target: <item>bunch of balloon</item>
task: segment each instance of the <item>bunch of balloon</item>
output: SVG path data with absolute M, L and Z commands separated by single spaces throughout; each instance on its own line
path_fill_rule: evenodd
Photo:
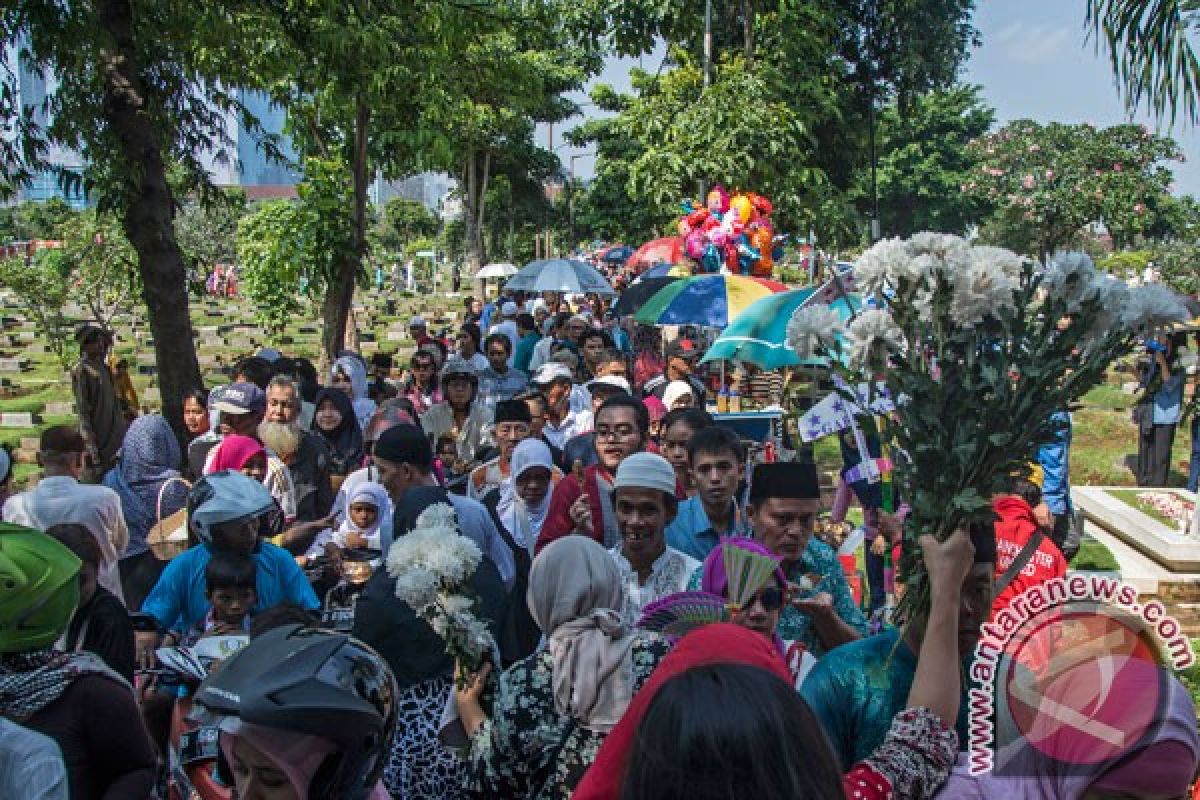
M 717 185 L 707 194 L 705 206 L 689 199 L 683 203 L 683 215 L 678 223 L 678 233 L 683 237 L 686 256 L 699 264 L 702 272 L 717 273 L 723 270 L 731 274 L 771 277 L 775 260 L 782 257 L 786 235 L 776 235 L 771 220 L 773 206 L 766 197 L 750 192 L 730 194 L 723 186 Z

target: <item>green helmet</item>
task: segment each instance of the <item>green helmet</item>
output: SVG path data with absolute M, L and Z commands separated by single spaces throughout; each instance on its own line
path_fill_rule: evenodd
M 78 603 L 81 560 L 57 540 L 38 531 L 16 525 L 0 523 L 0 654 L 36 650 L 51 646 L 67 627 Z

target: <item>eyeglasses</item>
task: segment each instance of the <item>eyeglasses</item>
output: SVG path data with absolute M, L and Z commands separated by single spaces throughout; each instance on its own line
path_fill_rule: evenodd
M 595 428 L 595 437 L 597 441 L 610 440 L 616 441 L 626 439 L 638 435 L 638 430 L 632 426 L 619 426 L 615 428 Z
M 507 352 L 502 350 L 489 350 L 489 356 L 494 357 L 498 357 L 507 358 Z

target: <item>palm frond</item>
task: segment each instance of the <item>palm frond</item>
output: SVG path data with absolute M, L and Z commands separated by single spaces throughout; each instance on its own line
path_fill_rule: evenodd
M 1181 113 L 1192 125 L 1200 120 L 1200 63 L 1189 35 L 1200 23 L 1200 0 L 1087 0 L 1086 21 L 1089 39 L 1094 38 L 1098 49 L 1102 44 L 1108 51 L 1115 79 L 1130 112 L 1147 105 L 1159 119 L 1168 119 L 1173 124 Z

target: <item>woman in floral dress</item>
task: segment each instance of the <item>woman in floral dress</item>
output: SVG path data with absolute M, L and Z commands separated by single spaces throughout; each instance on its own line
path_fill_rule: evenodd
M 548 647 L 518 662 L 500 675 L 490 716 L 484 713 L 479 701 L 489 671 L 486 667 L 471 685 L 458 693 L 459 714 L 471 738 L 468 756 L 471 786 L 485 796 L 545 800 L 569 798 L 610 730 L 618 722 L 632 698 L 670 648 L 666 641 L 654 634 L 626 629 L 621 618 L 624 590 L 617 566 L 605 548 L 585 536 L 572 535 L 549 544 L 534 562 L 530 573 L 528 599 L 535 620 L 547 637 Z

